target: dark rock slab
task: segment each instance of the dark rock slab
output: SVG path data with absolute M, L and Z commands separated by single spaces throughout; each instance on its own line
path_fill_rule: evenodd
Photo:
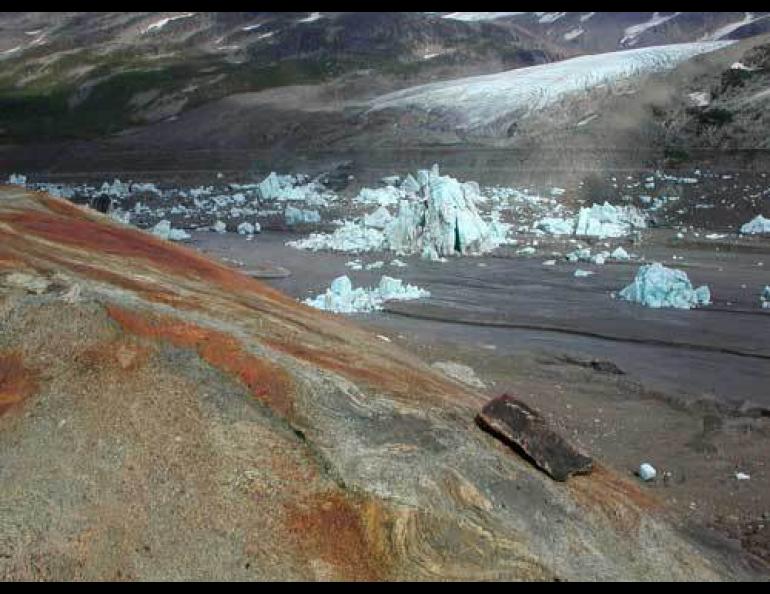
M 480 427 L 499 439 L 524 456 L 554 479 L 558 481 L 565 481 L 570 475 L 591 472 L 593 462 L 591 458 L 582 454 L 559 434 L 550 428 L 544 419 L 535 411 L 522 402 L 506 394 L 492 400 L 485 405 L 476 420 Z

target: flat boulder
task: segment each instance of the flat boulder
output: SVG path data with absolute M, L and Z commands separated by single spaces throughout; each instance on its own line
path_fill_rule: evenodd
M 523 453 L 532 463 L 557 481 L 564 481 L 572 475 L 591 472 L 593 460 L 581 453 L 558 433 L 551 429 L 541 415 L 514 397 L 505 394 L 488 402 L 482 409 L 476 420 L 480 427 L 505 443 L 519 453 Z

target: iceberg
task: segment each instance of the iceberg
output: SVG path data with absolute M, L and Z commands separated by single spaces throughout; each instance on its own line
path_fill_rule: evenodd
M 610 256 L 610 252 L 606 251 L 603 251 L 591 256 L 590 261 L 595 264 L 600 265 L 604 265 L 606 261 Z
M 266 200 L 277 199 L 283 189 L 287 187 L 291 187 L 291 184 L 285 176 L 278 176 L 275 172 L 271 172 L 257 187 L 262 198 Z
M 705 285 L 694 289 L 686 273 L 680 270 L 668 268 L 659 263 L 641 266 L 633 282 L 618 293 L 620 298 L 652 308 L 663 308 L 668 307 L 682 309 L 690 309 L 699 305 L 707 305 L 711 303 L 709 287 Z
M 552 235 L 570 235 L 574 233 L 575 225 L 573 221 L 567 219 L 551 217 L 547 217 L 534 222 L 534 228 L 543 230 L 545 232 Z
M 177 241 L 183 241 L 191 238 L 191 235 L 183 230 L 172 228 L 169 220 L 160 220 L 151 230 L 152 234 L 166 240 Z
M 497 220 L 492 228 L 482 219 L 475 206 L 475 186 L 462 184 L 452 177 L 439 175 L 437 166 L 430 170 L 422 170 L 417 173 L 417 180 L 421 186 L 420 195 L 421 200 L 400 200 L 398 216 L 385 229 L 390 248 L 400 253 L 424 253 L 427 248 L 433 248 L 439 257 L 454 255 L 483 254 L 501 245 L 506 239 L 499 234 L 505 234 L 508 230 Z
M 286 224 L 290 226 L 301 224 L 306 224 L 321 223 L 321 218 L 320 213 L 317 211 L 299 209 L 291 206 L 287 206 L 284 213 Z
M 314 233 L 306 238 L 287 242 L 286 246 L 313 251 L 327 250 L 348 253 L 357 253 L 382 250 L 385 245 L 385 237 L 382 231 L 364 226 L 350 221 L 345 221 L 343 225 L 330 234 L 324 233 Z
M 743 234 L 770 234 L 770 219 L 766 218 L 761 215 L 758 215 L 749 222 L 743 225 L 739 231 Z
M 304 299 L 305 304 L 315 308 L 336 313 L 356 313 L 380 310 L 385 302 L 395 300 L 403 301 L 417 299 L 431 296 L 428 291 L 409 284 L 404 285 L 402 280 L 383 275 L 378 286 L 372 289 L 360 287 L 353 289 L 352 283 L 348 276 L 343 275 L 333 280 L 326 292 L 314 298 Z
M 287 244 L 302 249 L 327 249 L 338 251 L 358 252 L 385 249 L 401 254 L 430 254 L 432 260 L 452 255 L 480 255 L 508 242 L 507 235 L 511 225 L 501 222 L 498 213 L 493 213 L 489 224 L 483 220 L 474 203 L 479 199 L 478 185 L 470 182 L 462 183 L 452 177 L 439 175 L 437 167 L 418 171 L 416 177 L 409 175 L 404 185 L 413 183 L 419 190 L 419 194 L 408 194 L 402 191 L 392 192 L 396 188 L 371 190 L 364 188 L 355 200 L 367 202 L 371 200 L 381 204 L 380 208 L 364 218 L 362 225 L 346 222 L 332 234 L 315 234 L 305 240 L 294 241 Z M 383 204 L 398 196 L 398 214 L 393 217 Z M 386 201 L 380 195 L 383 191 L 388 197 Z
M 27 176 L 20 174 L 12 174 L 8 177 L 7 184 L 13 185 L 26 186 L 27 180 Z
M 615 206 L 606 202 L 602 205 L 595 204 L 588 208 L 581 208 L 576 220 L 575 235 L 597 237 L 601 239 L 608 237 L 623 237 L 635 229 L 642 229 L 646 227 L 646 221 L 643 215 L 635 208 L 631 206 Z
M 566 254 L 565 258 L 571 263 L 575 263 L 580 261 L 589 262 L 591 258 L 591 248 L 580 248 Z
M 259 223 L 253 224 L 248 222 L 244 222 L 239 224 L 237 228 L 237 233 L 241 235 L 252 235 L 255 233 L 260 231 Z
M 405 192 L 393 186 L 387 186 L 384 188 L 362 188 L 357 196 L 353 198 L 353 202 L 367 204 L 376 204 L 383 206 L 394 205 L 398 203 L 400 199 L 405 197 Z
M 613 260 L 624 261 L 628 261 L 630 258 L 630 256 L 626 250 L 621 246 L 619 246 L 609 255 Z

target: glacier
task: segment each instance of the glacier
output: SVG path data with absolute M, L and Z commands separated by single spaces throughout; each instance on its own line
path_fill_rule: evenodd
M 731 41 L 712 41 L 675 44 L 582 56 L 561 61 L 490 74 L 424 84 L 379 96 L 371 102 L 370 112 L 388 108 L 415 109 L 444 117 L 452 128 L 494 135 L 506 130 L 511 123 L 554 104 L 568 95 L 581 94 L 599 86 L 668 70 L 697 55 L 714 51 L 735 43 Z

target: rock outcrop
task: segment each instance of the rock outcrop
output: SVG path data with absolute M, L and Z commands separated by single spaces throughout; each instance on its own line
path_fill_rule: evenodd
M 0 579 L 542 579 L 737 579 L 754 577 L 736 559 L 696 541 L 671 523 L 654 497 L 597 463 L 592 473 L 558 484 L 474 425 L 474 415 L 486 397 L 443 376 L 394 345 L 380 340 L 352 323 L 305 306 L 239 272 L 209 260 L 190 249 L 120 225 L 100 214 L 39 193 L 4 185 L 0 193 Z M 28 283 L 6 282 L 13 273 L 29 275 Z

